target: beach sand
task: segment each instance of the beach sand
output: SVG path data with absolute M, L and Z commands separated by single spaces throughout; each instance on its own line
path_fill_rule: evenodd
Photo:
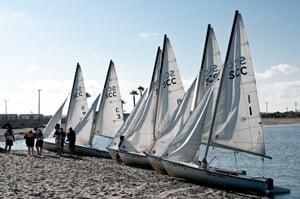
M 117 164 L 111 160 L 88 157 L 68 156 L 58 157 L 55 153 L 49 152 L 45 152 L 43 156 L 39 157 L 37 156 L 27 157 L 26 152 L 22 151 L 14 151 L 11 155 L 7 155 L 0 153 L 0 198 L 259 198 L 254 196 L 220 190 L 201 186 L 187 182 L 186 181 L 159 174 L 154 171 L 131 167 Z

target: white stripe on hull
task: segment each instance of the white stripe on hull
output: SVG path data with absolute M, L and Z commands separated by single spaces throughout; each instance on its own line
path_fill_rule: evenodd
M 92 148 L 84 147 L 85 146 L 80 146 L 76 145 L 75 148 L 75 154 L 78 155 L 89 156 L 105 158 L 111 158 L 110 153 L 109 155 L 108 151 L 104 151 Z M 50 151 L 56 151 L 56 147 L 55 143 L 44 141 L 43 148 Z M 65 144 L 63 152 L 67 153 L 69 152 L 69 148 L 67 144 Z
M 267 193 L 268 189 L 268 183 L 265 181 L 268 179 L 262 177 L 256 178 L 247 177 L 246 175 L 240 175 L 242 174 L 234 175 L 225 174 L 223 173 L 214 171 L 213 169 L 208 169 L 206 170 L 202 168 L 195 165 L 186 165 L 181 163 L 173 162 L 162 160 L 162 163 L 167 171 L 168 175 L 181 178 L 188 179 L 192 181 L 207 185 L 212 185 L 214 186 L 226 188 L 238 190 L 253 191 L 263 193 Z
M 139 167 L 152 168 L 150 163 L 146 155 L 142 154 L 128 153 L 130 152 L 119 151 L 119 155 L 124 164 L 129 165 L 137 166 Z

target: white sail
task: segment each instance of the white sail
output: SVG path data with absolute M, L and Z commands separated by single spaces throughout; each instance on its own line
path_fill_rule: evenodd
M 126 136 L 120 147 L 120 150 L 128 151 L 133 152 L 140 153 L 146 151 L 144 150 L 149 150 L 153 143 L 154 135 L 154 126 L 156 111 L 156 103 L 158 95 L 157 97 L 156 93 L 154 88 L 149 94 L 147 97 L 146 101 L 140 111 L 140 112 L 137 117 L 138 119 L 130 130 L 130 131 Z
M 104 136 L 109 137 L 114 137 L 117 132 L 123 124 L 124 120 L 123 119 L 123 110 L 121 100 L 120 90 L 119 87 L 118 80 L 114 64 L 111 60 L 110 62 L 109 67 L 107 74 L 106 79 L 101 98 L 96 121 L 95 128 L 95 134 Z
M 160 157 L 162 157 L 164 153 L 169 145 L 180 131 L 181 131 L 185 123 L 189 117 L 191 112 L 191 108 L 197 79 L 195 79 L 188 90 L 187 91 L 182 101 L 182 102 L 177 108 L 173 114 L 169 119 L 166 125 L 163 129 L 161 133 L 159 133 L 158 137 L 152 147 L 150 153 L 155 156 Z
M 43 132 L 44 137 L 47 138 L 49 137 L 50 138 L 54 135 L 55 129 L 55 125 L 57 124 L 61 124 L 62 116 L 63 109 L 66 101 L 68 99 L 65 99 L 61 106 L 59 108 L 56 112 L 51 118 L 48 122 Z
M 87 113 L 74 129 L 74 130 L 76 133 L 76 144 L 82 145 L 86 146 L 91 144 L 92 136 L 92 128 L 96 111 L 98 103 L 100 96 L 100 94 L 99 94 L 94 101 L 91 107 Z
M 184 162 L 192 162 L 198 160 L 198 154 L 201 143 L 202 136 L 202 132 L 205 127 L 205 123 L 207 112 L 208 114 L 213 103 L 214 88 L 210 87 L 206 92 L 201 101 L 197 105 L 181 131 L 169 146 L 164 155 L 165 158 Z
M 149 92 L 153 89 L 157 89 L 157 95 L 159 91 L 159 83 L 161 67 L 162 51 L 159 46 L 158 48 L 155 61 L 154 68 L 151 80 L 150 86 L 149 88 Z
M 198 104 L 201 100 L 205 93 L 207 89 L 211 87 L 212 83 L 219 80 L 221 75 L 220 72 L 221 72 L 222 62 L 220 51 L 217 42 L 214 31 L 210 24 L 209 23 L 207 30 L 206 38 L 205 43 L 202 60 L 197 86 L 196 99 L 196 104 Z
M 170 42 L 166 35 L 164 37 L 164 42 L 162 59 L 161 72 L 158 103 L 157 104 L 157 109 L 155 127 L 155 137 L 157 137 L 159 133 L 165 125 L 168 120 L 172 115 L 177 107 L 182 101 L 184 94 L 184 90 L 183 86 L 178 67 L 174 53 Z
M 207 138 L 211 128 L 213 115 L 218 92 L 220 81 L 220 73 L 222 70 L 222 63 L 220 53 L 215 36 L 213 29 L 209 24 L 208 26 L 201 67 L 200 73 L 198 77 L 198 86 L 196 96 L 196 105 L 192 114 L 184 126 L 182 130 L 170 145 L 166 153 L 167 157 L 174 158 L 180 161 L 185 161 L 190 162 L 190 161 L 198 159 L 198 155 L 199 149 L 201 142 L 207 142 Z
M 213 132 L 212 137 L 212 144 L 227 148 L 234 150 L 242 151 L 258 155 L 265 156 L 265 148 L 261 122 L 258 98 L 253 66 L 247 36 L 241 15 L 237 12 L 236 12 L 229 44 L 225 64 L 224 71 L 222 75 L 222 81 L 217 106 Z
M 147 94 L 148 90 L 147 88 L 139 101 L 138 101 L 136 105 L 133 109 L 128 117 L 112 140 L 108 148 L 117 150 L 120 140 L 120 136 L 126 136 L 133 126 L 138 119 L 138 114 L 141 110 L 142 106 L 143 108 L 148 95 Z
M 75 127 L 87 112 L 88 108 L 86 93 L 84 83 L 84 81 L 80 65 L 77 62 L 77 66 L 76 70 L 72 89 L 71 94 L 68 111 L 67 115 L 66 128 L 67 129 L 71 127 Z

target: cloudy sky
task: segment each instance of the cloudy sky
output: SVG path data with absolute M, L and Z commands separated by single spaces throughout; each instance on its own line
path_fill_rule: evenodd
M 265 102 L 269 102 L 268 111 L 278 111 L 293 110 L 296 101 L 300 110 L 300 34 L 299 13 L 300 1 L 295 0 L 285 1 L 263 1 L 256 0 L 248 1 L 222 1 L 218 0 L 202 1 L 157 0 L 99 1 L 62 1 L 56 0 L 50 1 L 20 1 L 2 0 L 0 6 L 0 113 L 5 113 L 4 100 L 8 100 L 8 113 L 37 113 L 37 90 L 41 88 L 41 112 L 45 114 L 53 114 L 71 90 L 76 63 L 80 62 L 85 80 L 87 91 L 92 94 L 89 103 L 101 91 L 110 59 L 114 60 L 119 78 L 122 98 L 126 101 L 125 110 L 130 111 L 132 107 L 132 99 L 129 92 L 140 85 L 148 87 L 152 71 L 157 45 L 162 45 L 163 34 L 168 34 L 174 49 L 183 81 L 186 89 L 199 70 L 200 66 L 207 24 L 212 23 L 224 59 L 227 47 L 235 8 L 239 9 L 243 16 L 246 27 L 256 74 L 261 110 L 266 111 Z

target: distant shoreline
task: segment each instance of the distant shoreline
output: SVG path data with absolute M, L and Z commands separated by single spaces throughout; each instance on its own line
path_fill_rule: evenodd
M 298 117 L 296 118 L 262 118 L 262 121 L 263 125 L 275 125 L 290 124 L 300 124 L 300 118 Z

